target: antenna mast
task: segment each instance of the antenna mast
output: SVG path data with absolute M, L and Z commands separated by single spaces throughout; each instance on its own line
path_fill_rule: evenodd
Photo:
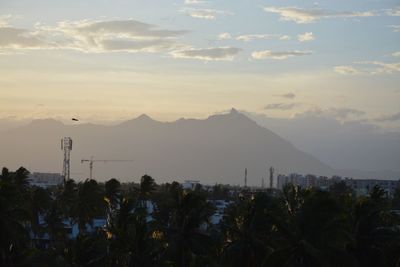
M 247 168 L 245 168 L 245 173 L 244 182 L 244 186 L 247 187 Z
M 275 169 L 271 166 L 269 170 L 270 174 L 270 187 L 272 190 L 273 186 L 273 181 L 274 173 Z
M 68 180 L 70 179 L 70 152 L 72 149 L 72 139 L 69 137 L 63 137 L 65 138 L 61 139 L 61 150 L 63 150 L 64 154 L 63 165 L 63 169 L 62 174 L 64 181 L 64 183 Z

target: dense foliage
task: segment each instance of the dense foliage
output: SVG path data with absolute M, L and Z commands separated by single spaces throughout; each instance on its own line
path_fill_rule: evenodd
M 0 179 L 0 266 L 141 266 L 174 266 L 178 267 L 191 266 L 236 266 L 247 267 L 294 266 L 400 266 L 400 189 L 391 199 L 378 187 L 373 188 L 368 197 L 355 197 L 352 191 L 343 184 L 335 184 L 327 191 L 287 186 L 283 191 L 269 190 L 254 192 L 245 189 L 232 192 L 226 187 L 217 184 L 210 191 L 198 186 L 193 190 L 183 190 L 179 183 L 157 185 L 149 175 L 143 176 L 139 184 L 122 184 L 114 178 L 104 183 L 88 180 L 77 183 L 71 179 L 58 188 L 45 189 L 29 185 L 27 170 L 21 167 L 13 173 L 3 168 Z M 230 201 L 225 210 L 222 221 L 214 226 L 209 220 L 216 210 L 209 199 L 220 199 Z M 65 222 L 78 225 L 79 233 L 76 238 L 69 238 Z M 95 218 L 107 218 L 105 225 L 93 231 L 87 231 Z M 149 204 L 155 209 L 150 216 Z

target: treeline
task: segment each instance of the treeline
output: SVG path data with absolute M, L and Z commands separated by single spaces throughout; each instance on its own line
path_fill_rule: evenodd
M 326 191 L 288 186 L 282 191 L 271 191 L 253 193 L 245 190 L 231 194 L 225 187 L 215 186 L 210 192 L 198 186 L 193 190 L 183 190 L 178 182 L 157 185 L 150 176 L 144 175 L 139 184 L 122 184 L 114 178 L 102 184 L 92 180 L 77 182 L 70 180 L 60 187 L 48 189 L 30 186 L 28 180 L 29 172 L 22 167 L 12 173 L 3 167 L 0 179 L 0 266 L 132 266 L 145 267 L 149 266 L 204 267 L 230 266 L 253 267 L 284 266 L 400 266 L 400 190 L 390 199 L 381 188 L 375 186 L 367 197 L 358 197 L 343 183 L 336 184 Z M 208 199 L 227 198 L 231 204 L 226 208 L 221 222 L 217 225 L 210 224 L 210 219 L 216 209 Z M 66 221 L 78 225 L 79 233 L 76 238 L 71 239 L 66 229 Z M 95 218 L 107 218 L 106 225 L 93 231 L 87 231 Z M 154 203 L 154 211 L 149 215 L 149 203 Z

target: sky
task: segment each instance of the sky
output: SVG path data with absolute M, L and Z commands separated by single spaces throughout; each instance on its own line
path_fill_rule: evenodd
M 23 120 L 49 117 L 67 120 L 73 116 L 87 122 L 108 122 L 133 118 L 143 113 L 160 120 L 173 120 L 183 117 L 203 118 L 213 113 L 235 108 L 274 117 L 287 118 L 304 115 L 328 116 L 341 121 L 359 121 L 374 124 L 388 131 L 400 131 L 400 2 L 396 0 L 297 1 L 189 0 L 174 1 L 162 0 L 131 1 L 125 0 L 1 0 L 0 5 L 0 120 Z

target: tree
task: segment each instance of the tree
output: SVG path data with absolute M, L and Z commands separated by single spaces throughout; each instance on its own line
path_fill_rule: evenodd
M 173 262 L 179 267 L 188 266 L 194 266 L 199 259 L 206 256 L 209 252 L 210 245 L 212 241 L 209 234 L 205 230 L 209 224 L 209 218 L 214 213 L 214 209 L 211 204 L 207 202 L 204 196 L 195 192 L 191 191 L 187 193 L 182 192 L 182 193 L 178 198 L 176 208 L 172 210 L 172 212 L 168 226 L 166 229 L 168 247 L 166 256 L 166 260 Z
M 95 180 L 90 180 L 88 179 L 83 182 L 79 183 L 77 193 L 76 200 L 74 203 L 71 211 L 73 220 L 78 224 L 79 234 L 84 234 L 86 231 L 88 225 L 92 225 L 92 220 L 97 216 L 104 215 L 104 209 L 103 194 L 98 184 Z
M 141 177 L 140 185 L 140 189 L 139 198 L 144 201 L 144 200 L 148 200 L 150 196 L 153 192 L 155 189 L 156 185 L 154 180 L 151 176 L 147 175 L 145 175 Z

